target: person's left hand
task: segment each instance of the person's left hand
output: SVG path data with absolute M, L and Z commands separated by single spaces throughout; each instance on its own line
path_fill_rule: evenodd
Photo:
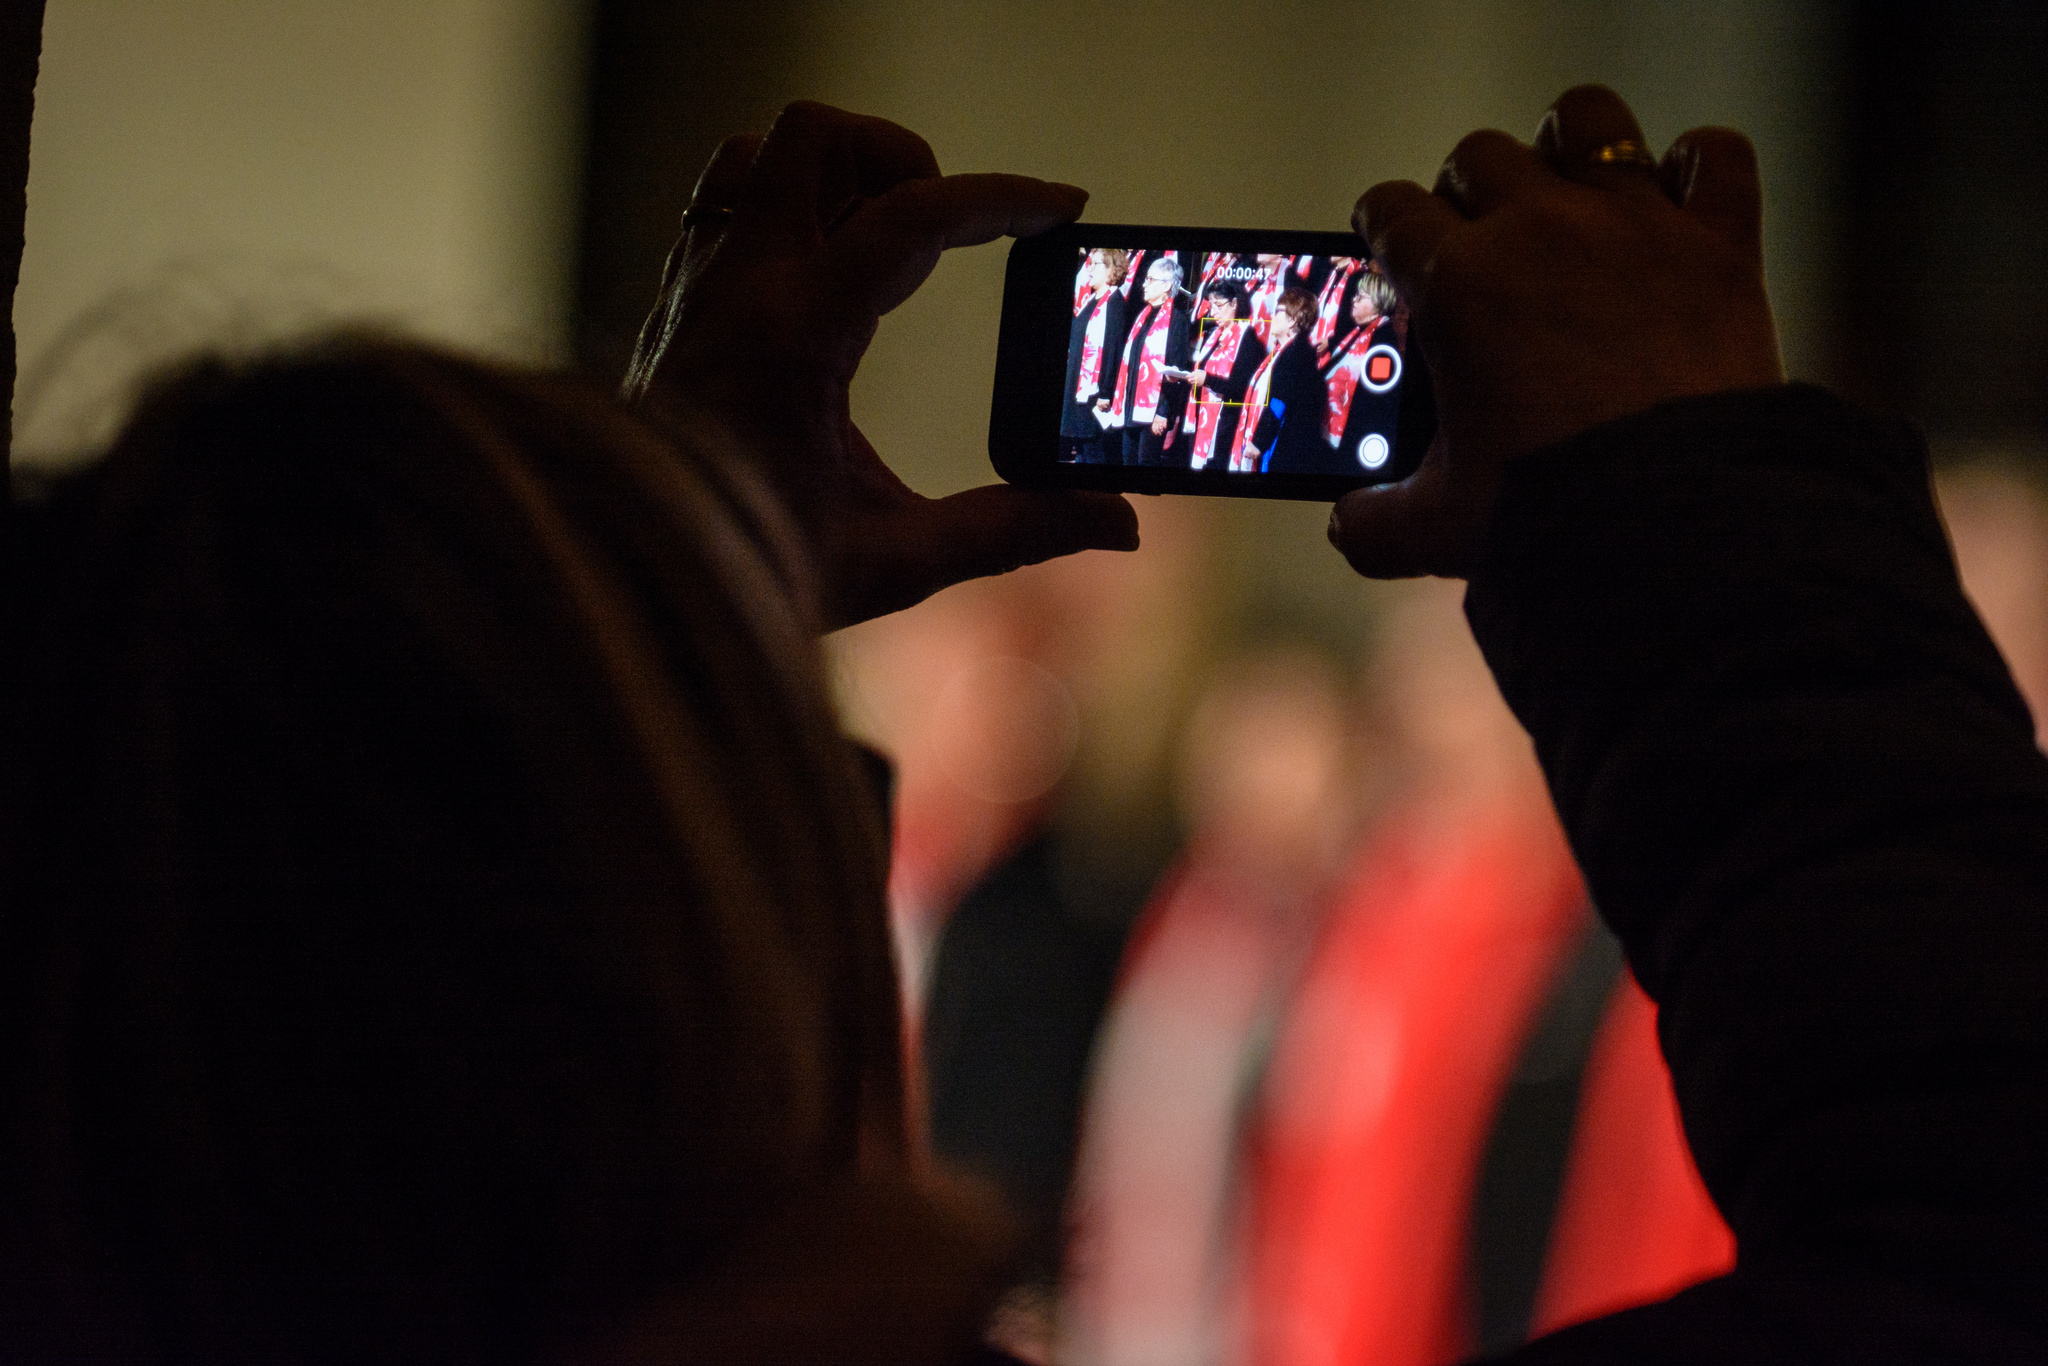
M 1040 232 L 1078 217 L 1087 195 L 1075 188 L 1012 175 L 942 175 L 926 142 L 899 126 L 808 102 L 785 108 L 766 137 L 739 135 L 721 145 L 698 183 L 659 301 L 640 340 L 624 391 L 686 425 L 707 422 L 734 435 L 805 534 L 820 578 L 823 623 L 833 629 L 911 605 L 951 584 L 1087 549 L 1136 549 L 1135 512 L 1116 494 L 1030 491 L 997 484 L 934 500 L 915 494 L 890 471 L 850 418 L 849 385 L 881 317 L 919 288 L 945 248 Z

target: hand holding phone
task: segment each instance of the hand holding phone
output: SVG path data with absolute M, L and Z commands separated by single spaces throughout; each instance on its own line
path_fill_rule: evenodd
M 990 485 L 935 500 L 922 497 L 899 481 L 848 417 L 848 383 L 881 318 L 917 289 L 947 249 L 1046 228 L 1077 215 L 1086 196 L 1076 189 L 1005 174 L 942 176 L 925 141 L 895 124 L 802 102 L 785 108 L 766 137 L 728 138 L 704 173 L 628 381 L 627 394 L 687 431 L 714 441 L 780 501 L 815 573 L 820 623 L 833 628 L 908 606 L 953 583 L 1089 548 L 1136 548 L 1136 516 L 1120 499 Z
M 1676 398 L 1778 384 L 1784 378 L 1763 271 L 1760 187 L 1754 150 L 1740 132 L 1703 127 L 1680 136 L 1660 164 L 1603 159 L 1603 148 L 1643 148 L 1644 132 L 1623 100 L 1603 86 L 1580 86 L 1559 97 L 1529 147 L 1500 132 L 1472 133 L 1453 149 L 1433 192 L 1407 181 L 1375 185 L 1360 201 L 1353 218 L 1396 279 L 1430 280 L 1427 326 L 1444 401 L 1444 436 L 1415 475 L 1399 486 L 1346 498 L 1336 510 L 1331 536 L 1356 569 L 1371 576 L 1464 575 L 1471 568 L 1507 467 L 1521 456 L 1611 420 Z

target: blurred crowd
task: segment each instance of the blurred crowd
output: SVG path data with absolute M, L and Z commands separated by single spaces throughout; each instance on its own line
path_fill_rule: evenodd
M 1587 902 L 1527 739 L 1501 700 L 1461 618 L 1461 584 L 1421 579 L 1379 589 L 1366 639 L 1338 643 L 1216 611 L 1211 507 L 1143 499 L 1144 556 L 1089 554 L 953 589 L 921 607 L 841 634 L 836 665 L 850 719 L 898 760 L 891 897 L 927 1135 L 937 1153 L 992 1177 L 1033 1225 L 1032 1281 L 1013 1298 L 1009 1347 L 1025 1358 L 1122 1366 L 1165 1361 L 1430 1366 L 1663 1296 L 1731 1266 L 1734 1243 L 1692 1169 L 1656 1037 L 1655 1013 Z M 1948 465 L 1937 484 L 1965 584 L 2036 714 L 2048 719 L 2048 493 L 2029 464 L 1978 458 Z

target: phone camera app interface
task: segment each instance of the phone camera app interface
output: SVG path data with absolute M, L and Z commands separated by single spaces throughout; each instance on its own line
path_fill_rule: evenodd
M 1162 467 L 1232 475 L 1357 475 L 1382 470 L 1392 455 L 1408 319 L 1387 278 L 1368 258 L 1085 247 L 1076 263 L 1058 459 L 1067 463 Z

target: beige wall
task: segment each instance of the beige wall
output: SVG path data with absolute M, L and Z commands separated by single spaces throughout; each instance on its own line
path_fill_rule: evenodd
M 376 316 L 446 341 L 536 358 L 561 354 L 573 280 L 575 181 L 580 142 L 583 0 L 49 0 L 33 142 L 25 260 L 15 312 L 22 364 L 17 456 L 43 461 L 93 435 L 110 389 L 143 362 L 210 340 L 241 341 L 337 317 Z

